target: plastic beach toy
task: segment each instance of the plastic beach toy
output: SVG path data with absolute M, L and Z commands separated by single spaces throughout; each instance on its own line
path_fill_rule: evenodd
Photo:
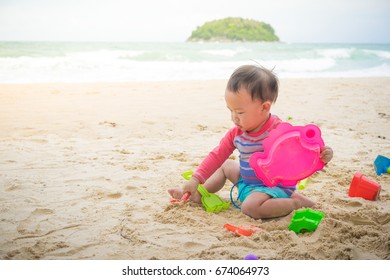
M 376 174 L 379 175 L 387 173 L 390 173 L 390 159 L 381 155 L 378 155 L 374 162 L 374 166 L 376 171 Z
M 180 202 L 185 202 L 183 203 L 187 202 L 187 201 L 189 198 L 191 194 L 190 192 L 186 192 L 185 195 L 184 193 L 181 199 L 172 199 L 169 201 L 175 203 Z
M 198 188 L 198 192 L 202 195 L 201 201 L 207 212 L 219 212 L 223 210 L 225 210 L 229 208 L 230 202 L 224 202 L 218 195 L 211 193 L 210 193 L 206 190 L 202 184 L 199 184 Z
M 307 208 L 300 210 L 296 210 L 292 218 L 292 220 L 289 226 L 288 225 L 288 229 L 293 231 L 297 233 L 299 233 L 303 231 L 312 231 L 316 230 L 318 226 L 321 221 L 325 216 L 325 214 L 321 212 L 312 210 L 312 209 Z
M 307 184 L 309 178 L 305 178 L 305 179 L 299 181 L 296 186 L 298 190 L 302 190 L 306 188 Z
M 369 179 L 365 176 L 359 172 L 356 172 L 351 182 L 348 194 L 351 197 L 361 197 L 367 200 L 376 200 L 380 197 L 379 196 L 381 190 L 381 186 L 377 183 Z
M 256 152 L 250 157 L 249 164 L 254 169 L 256 176 L 264 182 L 264 184 L 270 187 L 275 186 L 280 183 L 285 186 L 292 186 L 297 184 L 297 182 L 311 175 L 315 172 L 323 168 L 324 164 L 320 158 L 320 149 L 324 146 L 324 142 L 322 138 L 320 129 L 315 125 L 311 124 L 304 126 L 293 126 L 288 123 L 281 123 L 278 127 L 271 131 L 269 135 L 263 142 L 264 152 Z
M 194 172 L 190 170 L 191 171 L 187 171 L 182 173 L 182 177 L 187 180 L 190 180 L 192 176 L 192 175 Z
M 245 260 L 259 260 L 259 259 L 256 255 L 252 254 L 249 254 L 245 256 L 244 259 Z
M 210 193 L 206 190 L 202 184 L 199 184 L 197 191 L 200 193 L 202 197 L 201 200 L 204 207 L 207 212 L 219 212 L 223 210 L 225 210 L 229 208 L 230 202 L 224 202 L 218 195 Z M 186 180 L 190 179 L 193 173 L 192 171 L 187 171 L 182 174 L 182 175 Z
M 225 224 L 224 227 L 225 228 L 230 231 L 240 236 L 251 236 L 253 233 L 258 232 L 263 230 L 263 229 L 253 226 L 242 226 L 238 227 L 230 224 Z

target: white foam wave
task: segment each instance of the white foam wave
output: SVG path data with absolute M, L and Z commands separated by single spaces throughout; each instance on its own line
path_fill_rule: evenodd
M 389 51 L 375 50 L 362 50 L 366 53 L 372 54 L 375 55 L 380 58 L 390 59 L 390 53 Z
M 148 61 L 121 60 L 105 61 L 100 60 L 98 63 L 93 61 L 87 62 L 73 59 L 69 60 L 68 57 L 44 58 L 35 58 L 28 57 L 19 59 L 5 58 L 0 59 L 0 83 L 33 83 L 56 82 L 108 82 L 131 81 L 188 80 L 221 79 L 227 78 L 238 65 L 233 62 L 218 62 L 220 63 L 208 62 Z
M 334 71 L 312 72 L 281 72 L 278 77 L 285 78 L 339 78 L 341 77 L 346 78 L 369 77 L 390 77 L 390 65 L 386 64 L 383 64 L 378 66 L 352 70 L 342 71 Z
M 324 71 L 330 69 L 336 65 L 335 59 L 325 58 L 319 58 L 317 59 L 302 59 L 280 60 L 273 60 L 261 62 L 260 64 L 270 69 L 275 69 L 276 72 L 281 73 L 285 72 L 294 73 L 304 73 L 319 72 Z
M 217 50 L 213 49 L 207 49 L 200 52 L 202 53 L 209 54 L 218 56 L 233 57 L 239 54 L 244 53 L 250 51 L 245 48 L 237 48 L 233 49 L 221 49 Z
M 189 45 L 193 48 L 188 50 L 187 45 L 174 48 L 163 44 L 163 48 L 138 45 L 132 49 L 105 49 L 90 51 L 69 51 L 62 56 L 38 56 L 0 57 L 0 83 L 70 82 L 127 81 L 178 80 L 227 79 L 235 68 L 243 64 L 260 64 L 275 71 L 281 77 L 337 77 L 390 76 L 390 51 L 370 49 L 342 48 L 312 48 L 308 51 L 289 49 L 280 52 L 268 46 L 264 49 L 257 45 L 250 45 L 246 47 L 230 46 L 216 46 L 208 45 L 203 49 L 199 49 L 199 45 Z M 363 59 L 359 60 L 360 55 Z
M 124 58 L 132 58 L 136 57 L 145 53 L 145 51 L 133 51 L 129 50 L 123 51 L 101 50 L 97 50 L 99 51 L 83 52 L 79 52 L 69 53 L 65 56 L 71 59 L 87 61 L 92 61 L 96 62 L 101 61 L 106 61 Z
M 331 49 L 320 49 L 316 50 L 316 53 L 321 56 L 327 58 L 335 59 L 346 58 L 350 58 L 355 49 L 353 48 L 333 48 Z

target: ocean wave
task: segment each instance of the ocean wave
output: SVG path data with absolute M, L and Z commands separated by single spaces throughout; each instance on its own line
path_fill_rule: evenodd
M 336 65 L 336 60 L 329 58 L 316 58 L 312 59 L 295 59 L 285 60 L 265 61 L 261 64 L 268 68 L 274 68 L 276 72 L 281 72 L 281 73 L 285 72 L 294 73 L 304 73 L 319 72 L 331 69 L 333 67 Z
M 71 52 L 66 54 L 65 57 L 71 59 L 87 61 L 99 62 L 100 61 L 109 61 L 124 58 L 133 58 L 144 54 L 146 52 L 142 51 L 122 50 L 96 50 L 98 51 L 78 52 Z
M 202 50 L 201 53 L 209 54 L 217 56 L 231 57 L 235 57 L 236 55 L 249 52 L 251 50 L 249 50 L 245 48 L 237 48 L 233 49 L 220 49 L 216 50 L 214 49 L 210 49 Z
M 385 64 L 385 63 L 374 67 L 370 67 L 343 71 L 333 71 L 311 72 L 313 71 L 307 72 L 292 72 L 288 71 L 282 72 L 278 75 L 281 78 L 349 78 L 372 77 L 390 77 L 390 64 Z
M 374 55 L 380 58 L 389 59 L 390 59 L 390 51 L 376 50 L 374 50 L 364 49 L 363 52 Z
M 332 58 L 337 59 L 341 58 L 345 59 L 346 58 L 350 58 L 355 50 L 357 49 L 353 48 L 333 48 L 331 49 L 320 49 L 316 50 L 316 52 L 317 54 L 326 58 Z
M 139 81 L 162 80 L 186 80 L 227 79 L 235 68 L 243 64 L 258 64 L 274 70 L 281 77 L 350 77 L 373 76 L 390 76 L 390 45 L 350 45 L 342 46 L 338 45 L 272 44 L 237 43 L 233 44 L 213 44 L 165 43 L 148 44 L 136 43 L 95 45 L 87 45 L 67 43 L 63 46 L 57 43 L 52 45 L 48 43 L 41 46 L 32 44 L 36 51 L 27 51 L 29 43 L 12 45 L 4 47 L 0 42 L 0 83 L 55 82 Z

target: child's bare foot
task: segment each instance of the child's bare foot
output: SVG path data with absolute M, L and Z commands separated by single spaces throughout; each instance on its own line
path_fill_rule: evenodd
M 303 208 L 309 208 L 315 205 L 315 202 L 314 202 L 308 198 L 297 193 L 295 193 L 291 195 L 291 197 L 294 201 L 296 206 L 296 209 Z
M 170 188 L 172 189 L 168 189 L 168 193 L 170 194 L 172 198 L 177 199 L 181 199 L 183 195 L 183 192 L 181 188 Z
M 181 199 L 183 195 L 184 194 L 182 189 L 180 188 L 170 188 L 172 189 L 168 189 L 168 193 L 170 194 L 172 198 L 177 199 Z M 199 193 L 197 191 L 196 194 L 190 196 L 190 200 L 194 201 L 195 202 L 200 204 L 201 202 L 201 197 Z

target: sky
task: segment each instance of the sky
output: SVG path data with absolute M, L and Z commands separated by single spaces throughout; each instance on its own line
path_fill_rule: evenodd
M 390 43 L 390 0 L 234 0 L 88 0 L 0 0 L 0 41 L 130 41 L 153 42 L 183 42 L 190 36 L 192 31 L 207 21 L 229 17 L 240 17 L 258 20 L 271 24 L 274 28 L 281 41 L 292 43 Z

